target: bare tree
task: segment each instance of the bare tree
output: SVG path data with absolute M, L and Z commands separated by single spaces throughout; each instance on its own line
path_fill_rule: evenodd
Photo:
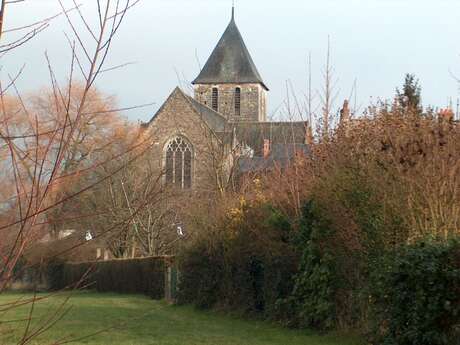
M 4 24 L 7 15 L 12 15 L 8 8 L 14 5 L 26 5 L 27 1 L 2 0 L 0 4 L 0 53 L 14 54 L 15 48 L 29 41 L 47 28 L 51 20 L 60 15 L 66 18 L 70 31 L 67 37 L 71 56 L 67 81 L 61 84 L 55 74 L 50 57 L 46 56 L 50 79 L 51 91 L 44 97 L 35 98 L 35 103 L 30 103 L 17 87 L 16 82 L 23 70 L 10 77 L 7 83 L 0 83 L 0 153 L 2 157 L 2 181 L 9 181 L 13 189 L 3 194 L 5 199 L 0 200 L 2 219 L 0 223 L 0 293 L 9 286 L 26 250 L 32 247 L 47 229 L 53 212 L 57 215 L 75 198 L 84 194 L 109 179 L 111 175 L 101 176 L 96 180 L 86 179 L 86 185 L 81 185 L 81 177 L 91 174 L 96 168 L 109 164 L 114 158 L 132 153 L 139 145 L 128 147 L 125 151 L 100 159 L 93 159 L 106 143 L 93 141 L 88 136 L 91 126 L 104 126 L 104 119 L 119 110 L 105 106 L 95 109 L 92 105 L 95 82 L 100 75 L 115 69 L 104 69 L 112 44 L 127 13 L 140 0 L 95 0 L 97 24 L 91 25 L 90 17 L 82 12 L 80 6 L 73 0 L 70 7 L 65 6 L 63 0 L 58 0 L 60 10 L 58 14 L 21 27 L 5 29 Z M 19 344 L 27 344 L 59 320 L 65 310 L 63 305 L 41 322 L 31 325 L 33 306 L 38 299 L 32 298 L 26 302 L 31 304 L 29 317 Z M 14 32 L 20 33 L 20 38 L 5 42 L 5 33 Z M 123 222 L 130 222 L 139 209 L 131 212 Z M 119 167 L 110 172 L 114 174 L 123 168 Z M 14 306 L 0 306 L 0 311 Z M 112 231 L 111 226 L 103 232 Z M 143 208 L 145 203 L 140 203 L 139 208 Z
M 81 197 L 75 198 L 71 203 L 79 207 L 87 217 L 76 217 L 72 214 L 73 206 L 68 209 L 68 223 L 70 227 L 75 226 L 85 229 L 90 229 L 95 234 L 103 238 L 114 257 L 123 258 L 164 255 L 173 253 L 172 245 L 181 237 L 177 232 L 179 202 L 174 199 L 175 193 L 167 188 L 162 182 L 163 172 L 156 167 L 147 146 L 120 157 L 94 170 L 87 178 L 97 180 L 105 176 L 111 177 Z M 103 229 L 114 227 L 109 233 Z M 139 155 L 139 159 L 131 160 Z M 120 167 L 124 168 L 114 173 Z M 129 147 L 128 140 L 125 144 Z
M 324 83 L 322 91 L 318 93 L 321 101 L 322 109 L 321 134 L 322 133 L 323 138 L 327 138 L 331 129 L 331 120 L 333 120 L 334 113 L 333 112 L 333 107 L 338 95 L 337 84 L 337 80 L 335 79 L 334 70 L 331 60 L 331 48 L 330 39 L 328 36 L 327 47 L 326 61 L 323 73 Z

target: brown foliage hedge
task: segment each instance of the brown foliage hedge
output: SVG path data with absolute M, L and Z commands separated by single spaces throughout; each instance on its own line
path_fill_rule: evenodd
M 279 300 L 289 296 L 296 277 L 303 277 L 306 289 L 314 285 L 311 280 L 330 276 L 336 284 L 318 306 L 329 306 L 333 302 L 335 313 L 335 327 L 369 330 L 374 306 L 371 297 L 372 285 L 371 276 L 383 269 L 379 262 L 401 248 L 430 239 L 442 246 L 451 239 L 460 236 L 460 124 L 439 118 L 434 114 L 414 114 L 398 110 L 379 109 L 371 116 L 341 124 L 335 133 L 313 145 L 311 155 L 298 158 L 295 163 L 255 178 L 245 191 L 245 200 L 256 199 L 274 208 L 267 213 L 258 207 L 256 211 L 237 206 L 219 207 L 214 217 L 208 212 L 197 227 L 197 235 L 193 245 L 186 249 L 181 265 L 197 275 L 191 275 L 182 281 L 182 300 L 204 306 L 248 307 L 249 311 L 261 311 L 273 318 Z M 306 238 L 306 245 L 295 246 L 292 241 L 299 229 L 303 206 L 310 201 L 314 202 L 315 208 L 326 228 L 316 226 L 316 238 Z M 264 294 L 266 273 L 271 273 L 270 264 L 276 261 L 294 263 L 293 269 L 274 271 L 282 280 L 271 280 L 275 299 L 266 299 Z M 271 212 L 279 219 L 287 218 L 290 231 L 284 243 L 280 223 L 267 223 Z M 307 299 L 313 294 L 306 293 L 307 298 L 300 306 L 299 314 L 310 312 L 302 307 L 319 302 Z M 316 259 L 318 271 L 308 271 Z M 332 254 L 331 266 L 324 258 L 326 254 Z M 302 260 L 307 271 L 303 272 L 302 265 L 294 266 Z M 304 230 L 309 234 L 314 229 L 310 226 Z M 318 225 L 318 219 L 313 218 L 310 223 Z M 310 253 L 305 249 L 310 244 Z
M 374 109 L 374 114 L 368 117 L 343 123 L 332 136 L 314 145 L 312 155 L 283 170 L 275 171 L 265 178 L 265 191 L 272 203 L 292 217 L 298 217 L 302 204 L 307 200 L 314 200 L 318 208 L 327 216 L 332 236 L 328 239 L 327 246 L 336 258 L 335 274 L 340 282 L 335 293 L 338 326 L 368 328 L 371 305 L 369 304 L 370 274 L 381 269 L 378 264 L 380 258 L 400 248 L 429 239 L 441 244 L 460 236 L 460 123 L 439 118 L 434 114 L 414 114 L 398 110 Z

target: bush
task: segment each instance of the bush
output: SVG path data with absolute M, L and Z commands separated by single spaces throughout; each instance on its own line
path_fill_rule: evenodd
M 183 250 L 179 260 L 181 275 L 179 290 L 179 303 L 190 303 L 206 308 L 216 307 L 223 309 L 261 315 L 269 319 L 280 321 L 288 326 L 327 329 L 334 328 L 336 321 L 335 303 L 337 280 L 335 268 L 335 260 L 327 243 L 332 235 L 329 224 L 312 201 L 305 205 L 298 227 L 292 227 L 285 216 L 276 209 L 264 203 L 242 206 L 237 214 L 238 221 L 234 222 L 234 217 L 220 223 L 221 228 L 207 236 L 199 237 L 189 246 Z
M 188 248 L 181 256 L 179 262 L 180 272 L 181 272 L 179 285 L 178 300 L 181 303 L 192 303 L 201 308 L 209 308 L 216 304 L 219 300 L 220 291 L 220 285 L 223 280 L 223 258 L 221 250 L 214 250 L 209 253 L 204 241 L 198 242 Z
M 380 265 L 380 269 L 373 274 L 372 299 L 373 312 L 376 324 L 374 330 L 375 344 L 396 345 L 447 345 L 460 344 L 460 242 L 453 241 L 446 244 L 431 242 L 414 244 L 389 253 Z
M 327 246 L 327 241 L 331 234 L 328 222 L 320 215 L 320 211 L 316 208 L 313 202 L 307 202 L 303 208 L 298 234 L 295 242 L 301 256 L 299 268 L 295 278 L 293 291 L 288 298 L 279 302 L 280 309 L 284 309 L 284 321 L 291 326 L 321 329 L 330 329 L 334 327 L 336 321 L 335 298 L 337 281 L 335 270 L 335 261 Z
M 276 318 L 276 304 L 278 299 L 286 297 L 292 289 L 292 278 L 295 272 L 297 265 L 295 250 L 289 242 L 290 226 L 286 219 L 279 212 L 268 205 L 261 203 L 248 205 L 243 202 L 239 208 L 230 210 L 229 215 L 218 224 L 219 229 L 213 229 L 212 234 L 204 234 L 194 239 L 182 252 L 179 259 L 180 278 L 178 299 L 180 303 L 191 303 L 204 308 L 218 307 L 222 309 L 237 311 L 250 314 L 261 314 L 268 318 Z
M 165 274 L 165 258 L 161 257 L 144 258 L 125 260 L 116 260 L 96 262 L 58 264 L 49 266 L 49 278 L 51 289 L 56 290 L 73 287 L 86 288 L 93 288 L 99 292 L 113 292 L 122 293 L 143 294 L 151 297 L 155 299 L 160 299 L 164 297 Z
M 49 289 L 55 291 L 65 287 L 66 283 L 64 280 L 64 273 L 65 263 L 59 260 L 53 260 L 46 265 L 46 275 Z

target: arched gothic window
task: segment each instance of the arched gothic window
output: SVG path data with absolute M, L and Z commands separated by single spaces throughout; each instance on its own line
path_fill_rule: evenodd
M 166 183 L 182 189 L 187 189 L 191 188 L 192 182 L 192 145 L 182 137 L 176 137 L 170 140 L 166 148 L 165 156 Z

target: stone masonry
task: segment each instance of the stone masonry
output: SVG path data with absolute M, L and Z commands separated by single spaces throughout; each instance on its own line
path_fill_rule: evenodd
M 211 107 L 212 105 L 212 88 L 218 88 L 218 112 L 226 117 L 230 121 L 237 122 L 242 121 L 265 122 L 267 117 L 266 114 L 266 90 L 259 84 L 251 83 L 253 84 L 217 84 L 213 85 L 207 84 L 195 84 L 195 99 L 206 106 Z M 240 115 L 238 116 L 235 112 L 235 90 L 238 86 L 241 90 L 240 105 Z
M 192 185 L 194 190 L 211 190 L 215 189 L 215 182 L 212 177 L 216 174 L 213 170 L 212 157 L 215 152 L 214 148 L 216 139 L 214 134 L 205 124 L 199 114 L 193 107 L 190 102 L 189 96 L 186 95 L 177 87 L 151 122 L 145 126 L 143 138 L 152 138 L 152 147 L 149 153 L 153 162 L 153 168 L 159 172 L 164 170 L 165 149 L 169 141 L 176 136 L 184 137 L 193 147 L 192 170 Z

